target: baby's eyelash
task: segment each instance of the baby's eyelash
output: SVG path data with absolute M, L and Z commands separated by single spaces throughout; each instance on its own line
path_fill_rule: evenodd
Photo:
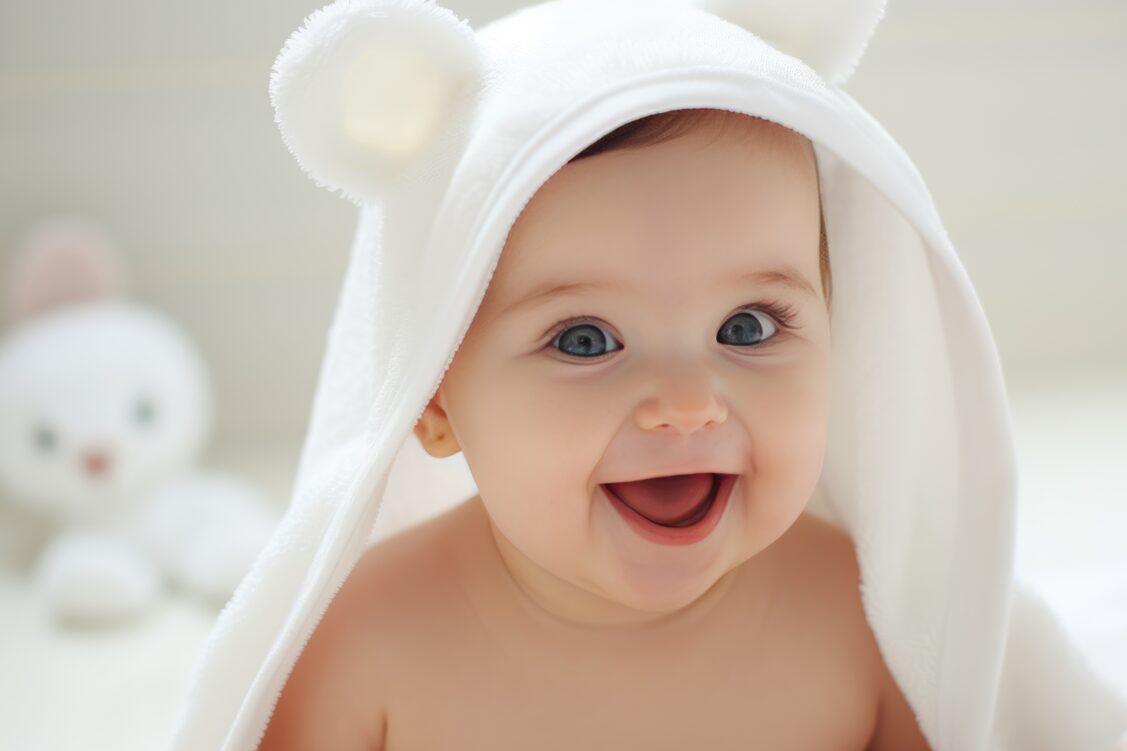
M 794 321 L 798 314 L 794 306 L 788 303 L 774 300 L 767 300 L 756 303 L 751 303 L 741 306 L 734 311 L 733 315 L 746 310 L 753 310 L 769 314 L 777 324 L 780 330 L 793 330 L 799 328 Z M 599 319 L 588 316 L 573 316 L 560 321 L 553 325 L 543 336 L 549 345 L 556 336 L 571 327 L 587 323 L 596 324 L 600 323 Z
M 793 305 L 779 301 L 766 301 L 761 303 L 743 306 L 738 310 L 752 309 L 756 309 L 771 315 L 781 328 L 791 330 L 798 328 L 794 323 L 794 320 L 797 316 L 797 312 Z

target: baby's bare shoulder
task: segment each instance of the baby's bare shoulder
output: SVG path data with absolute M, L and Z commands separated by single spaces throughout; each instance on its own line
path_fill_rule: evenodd
M 351 635 L 371 674 L 393 676 L 401 668 L 418 669 L 414 662 L 430 643 L 451 636 L 447 632 L 455 628 L 459 611 L 457 605 L 462 600 L 462 560 L 457 549 L 464 543 L 458 515 L 448 511 L 378 542 L 368 549 L 354 568 L 338 597 L 340 610 L 353 622 Z
M 880 655 L 866 617 L 861 598 L 859 568 L 853 542 L 848 533 L 831 523 L 810 514 L 803 514 L 783 539 L 772 608 L 781 632 L 815 647 L 812 651 L 804 647 L 803 652 L 819 654 L 818 664 L 840 672 L 848 672 L 854 687 L 872 688 L 874 693 L 878 684 Z
M 763 659 L 771 666 L 769 682 L 772 689 L 785 684 L 788 695 L 804 697 L 801 707 L 816 705 L 825 708 L 822 718 L 838 737 L 842 747 L 863 748 L 872 732 L 879 705 L 879 653 L 869 631 L 860 599 L 858 570 L 851 537 L 834 525 L 804 513 L 778 542 L 769 608 L 762 641 L 774 645 Z
M 362 556 L 326 610 L 297 661 L 281 695 L 259 749 L 265 751 L 330 748 L 363 751 L 383 748 L 391 691 L 406 656 L 404 646 L 416 642 L 420 625 L 442 617 L 434 611 L 446 598 L 434 590 L 444 585 L 442 547 L 432 544 L 440 526 L 433 520 L 372 545 Z
M 821 611 L 821 615 L 829 615 L 827 608 L 839 619 L 844 618 L 854 627 L 867 627 L 860 594 L 860 573 L 853 540 L 847 532 L 827 521 L 807 513 L 801 516 L 787 536 L 783 553 L 783 573 L 793 591 L 797 590 L 802 593 L 796 600 Z
M 825 639 L 837 641 L 857 684 L 862 686 L 871 706 L 867 750 L 876 751 L 887 749 L 928 751 L 930 747 L 920 731 L 914 713 L 888 669 L 866 615 L 862 599 L 860 569 L 854 543 L 848 533 L 827 521 L 806 513 L 796 525 L 795 534 L 785 555 L 794 590 L 802 592 L 801 599 L 810 610 L 808 617 L 820 613 Z

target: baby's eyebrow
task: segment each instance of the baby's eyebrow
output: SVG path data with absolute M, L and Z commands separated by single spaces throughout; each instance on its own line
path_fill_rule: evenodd
M 550 280 L 536 285 L 533 289 L 504 308 L 499 315 L 503 315 L 521 309 L 543 305 L 554 299 L 581 294 L 590 291 L 612 291 L 629 286 L 607 281 L 566 281 Z M 776 269 L 751 271 L 736 275 L 721 277 L 720 285 L 732 287 L 750 283 L 765 285 L 782 286 L 816 299 L 818 295 L 806 277 L 792 267 L 781 267 Z

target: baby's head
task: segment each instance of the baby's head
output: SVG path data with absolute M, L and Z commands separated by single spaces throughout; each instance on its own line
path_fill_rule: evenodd
M 442 457 L 462 451 L 476 481 L 499 550 L 514 575 L 552 610 L 591 622 L 629 622 L 682 609 L 782 536 L 804 510 L 821 473 L 828 419 L 830 366 L 829 272 L 814 151 L 808 139 L 775 123 L 721 110 L 687 110 L 651 116 L 619 128 L 580 153 L 537 191 L 512 227 L 489 287 L 442 383 L 414 429 L 429 454 Z M 700 471 L 739 476 L 717 524 L 705 539 L 686 545 L 662 545 L 641 537 L 610 501 L 604 484 Z

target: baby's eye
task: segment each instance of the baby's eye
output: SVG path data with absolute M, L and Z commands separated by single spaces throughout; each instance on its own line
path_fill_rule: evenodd
M 796 327 L 791 323 L 796 312 L 788 306 L 772 303 L 765 303 L 754 307 L 745 307 L 727 319 L 717 334 L 716 341 L 722 344 L 744 347 L 751 347 L 780 336 L 780 329 L 791 329 Z M 606 348 L 608 340 L 616 341 L 602 326 L 594 322 L 580 319 L 559 324 L 567 328 L 557 328 L 558 333 L 548 345 L 572 356 L 587 359 L 592 359 L 615 350 Z M 614 349 L 622 349 L 621 345 Z
M 771 337 L 779 329 L 773 319 L 766 314 L 755 310 L 745 310 L 739 312 L 728 319 L 721 328 L 717 335 L 718 343 L 740 346 L 757 344 Z M 733 341 L 724 341 L 730 337 Z
M 565 329 L 553 339 L 550 346 L 556 346 L 566 354 L 583 358 L 593 358 L 614 350 L 605 350 L 607 339 L 614 339 L 608 335 L 602 327 L 590 322 L 584 322 Z

